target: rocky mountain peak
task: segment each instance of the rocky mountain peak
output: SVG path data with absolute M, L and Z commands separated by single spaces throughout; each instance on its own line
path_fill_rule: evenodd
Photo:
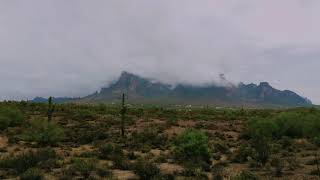
M 267 82 L 262 82 L 258 85 L 261 87 L 263 87 L 272 88 L 270 84 Z
M 243 104 L 265 105 L 288 106 L 300 106 L 311 105 L 310 101 L 292 92 L 278 90 L 274 88 L 267 82 L 262 82 L 258 85 L 252 83 L 247 85 L 241 82 L 238 86 L 230 86 L 229 83 L 223 74 L 219 75 L 222 83 L 219 85 L 201 86 L 187 85 L 177 84 L 174 89 L 169 85 L 158 82 L 124 71 L 116 82 L 108 87 L 101 89 L 100 93 L 87 97 L 87 100 L 92 101 L 109 101 L 118 100 L 118 99 L 122 93 L 126 93 L 131 100 L 138 103 L 148 103 L 152 102 L 163 103 L 186 103 L 190 104 L 194 103 L 201 104 L 228 104 L 232 105 Z M 220 85 L 224 84 L 224 86 Z

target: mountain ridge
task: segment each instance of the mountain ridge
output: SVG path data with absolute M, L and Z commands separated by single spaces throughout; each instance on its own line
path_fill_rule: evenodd
M 155 82 L 152 80 L 125 71 L 120 75 L 119 79 L 107 87 L 101 88 L 100 92 L 97 92 L 88 96 L 84 97 L 79 100 L 81 102 L 118 102 L 121 95 L 123 93 L 127 94 L 129 101 L 133 103 L 148 103 L 183 104 L 202 104 L 225 105 L 253 105 L 262 106 L 266 105 L 285 106 L 308 106 L 312 105 L 312 102 L 306 98 L 302 97 L 293 91 L 287 90 L 282 91 L 274 88 L 267 82 L 262 82 L 258 85 L 252 83 L 248 84 L 240 83 L 236 85 L 227 82 L 228 86 L 221 86 L 212 84 L 204 86 L 200 86 L 184 84 L 178 84 L 175 86 L 159 82 Z M 223 75 L 221 75 L 221 80 L 226 81 Z
M 58 104 L 67 102 L 76 100 L 80 99 L 80 97 L 76 98 L 66 97 L 53 97 L 52 99 L 53 103 L 57 103 Z M 48 102 L 48 98 L 40 97 L 36 97 L 32 100 L 31 101 L 31 102 L 38 103 L 46 103 Z

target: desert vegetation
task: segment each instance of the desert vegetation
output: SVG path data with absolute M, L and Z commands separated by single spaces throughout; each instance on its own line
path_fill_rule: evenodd
M 244 180 L 273 179 L 320 179 L 319 165 L 320 147 L 320 110 L 316 108 L 270 109 L 218 108 L 207 106 L 201 107 L 130 105 L 125 103 L 113 105 L 101 104 L 97 105 L 87 104 L 53 104 L 50 100 L 48 104 L 24 102 L 0 102 L 0 179 L 10 179 L 14 178 L 27 179 L 159 179 L 221 179 Z

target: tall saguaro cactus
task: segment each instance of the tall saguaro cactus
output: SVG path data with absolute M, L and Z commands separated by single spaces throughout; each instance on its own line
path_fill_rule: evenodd
M 320 161 L 317 151 L 315 155 L 315 159 L 317 170 L 317 174 L 319 177 L 320 179 Z
M 121 115 L 121 134 L 123 138 L 125 135 L 125 116 L 127 109 L 125 105 L 125 95 L 123 92 L 122 97 L 122 104 L 120 113 Z
M 52 119 L 53 114 L 55 107 L 55 105 L 53 105 L 53 98 L 51 97 L 49 97 L 48 102 L 48 109 L 47 114 L 49 123 Z

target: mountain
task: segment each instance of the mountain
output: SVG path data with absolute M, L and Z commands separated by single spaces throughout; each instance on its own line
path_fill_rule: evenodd
M 57 98 L 54 97 L 52 98 L 54 103 L 63 103 L 79 99 L 79 98 L 62 97 L 57 97 Z M 39 97 L 35 97 L 32 101 L 31 99 L 31 102 L 38 103 L 46 103 L 48 102 L 48 98 Z
M 128 96 L 128 100 L 133 103 L 144 103 L 179 104 L 208 104 L 224 106 L 234 105 L 239 106 L 286 106 L 284 107 L 308 106 L 313 105 L 311 101 L 289 90 L 282 91 L 274 88 L 267 82 L 262 82 L 258 85 L 254 84 L 247 84 L 241 83 L 238 85 L 234 85 L 226 80 L 223 75 L 220 76 L 223 86 L 214 85 L 198 86 L 180 84 L 174 87 L 170 85 L 152 81 L 152 80 L 138 76 L 134 74 L 126 72 L 123 72 L 118 80 L 109 86 L 101 89 L 101 91 L 85 97 L 78 100 L 81 102 L 119 102 L 122 93 L 124 93 Z

